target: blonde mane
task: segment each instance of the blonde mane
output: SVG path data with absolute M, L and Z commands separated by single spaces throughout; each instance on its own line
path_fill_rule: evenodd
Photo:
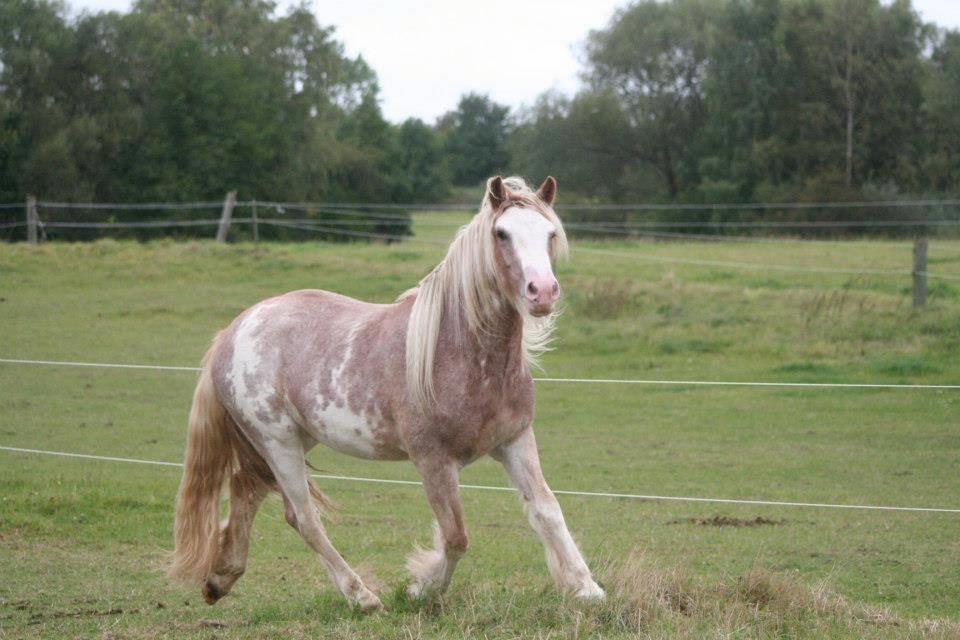
M 444 316 L 454 319 L 456 331 L 468 330 L 475 335 L 495 335 L 495 324 L 505 304 L 513 307 L 521 316 L 523 323 L 522 356 L 529 367 L 539 366 L 539 356 L 548 349 L 557 313 L 541 318 L 531 317 L 520 302 L 519 292 L 510 291 L 512 284 L 503 281 L 496 264 L 494 234 L 494 225 L 501 212 L 512 206 L 521 206 L 537 211 L 556 226 L 556 234 L 551 242 L 550 252 L 554 259 L 567 255 L 568 244 L 561 222 L 553 210 L 520 177 L 510 177 L 503 180 L 510 197 L 496 208 L 486 194 L 479 211 L 468 224 L 460 228 L 452 241 L 444 258 L 415 288 L 402 295 L 401 299 L 416 295 L 406 334 L 406 381 L 412 398 L 423 407 L 434 400 L 433 371 L 440 326 Z M 466 320 L 466 327 L 461 327 L 461 311 Z

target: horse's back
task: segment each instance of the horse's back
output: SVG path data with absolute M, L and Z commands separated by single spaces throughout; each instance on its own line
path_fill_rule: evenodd
M 403 304 L 373 304 L 323 290 L 298 290 L 257 303 L 239 315 L 221 337 L 211 361 L 213 377 L 222 401 L 245 429 L 282 434 L 301 430 L 312 439 L 347 453 L 364 457 L 403 457 L 390 421 L 391 400 L 396 396 L 398 380 L 402 381 L 404 325 Z
M 222 347 L 217 353 L 220 369 L 250 367 L 260 370 L 268 369 L 271 364 L 279 366 L 281 362 L 294 363 L 305 358 L 325 360 L 337 358 L 343 349 L 343 338 L 370 317 L 388 306 L 365 302 L 332 292 L 315 289 L 294 291 L 258 302 L 244 311 L 231 323 L 222 336 Z

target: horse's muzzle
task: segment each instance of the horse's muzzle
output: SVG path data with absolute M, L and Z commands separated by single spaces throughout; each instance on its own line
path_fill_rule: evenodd
M 528 312 L 535 317 L 542 317 L 552 312 L 554 305 L 560 294 L 559 283 L 551 273 L 545 276 L 535 275 L 527 280 L 524 290 L 524 295 Z

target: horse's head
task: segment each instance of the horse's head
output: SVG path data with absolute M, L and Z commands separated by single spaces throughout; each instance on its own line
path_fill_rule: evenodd
M 445 313 L 453 312 L 449 316 L 455 328 L 462 321 L 475 336 L 505 336 L 504 312 L 520 312 L 523 320 L 521 346 L 524 361 L 529 365 L 536 364 L 537 356 L 546 349 L 554 323 L 552 313 L 561 290 L 553 271 L 553 260 L 566 254 L 567 242 L 563 227 L 552 207 L 557 188 L 556 180 L 549 176 L 535 193 L 521 178 L 502 178 L 498 176 L 490 179 L 478 214 L 457 232 L 442 262 L 421 281 L 420 286 L 405 295 L 414 299 L 408 324 L 406 345 L 407 385 L 421 405 L 432 398 L 433 363 Z M 526 322 L 532 315 L 543 320 Z
M 518 306 L 537 318 L 553 313 L 555 304 L 560 295 L 560 286 L 553 270 L 553 262 L 556 256 L 566 250 L 566 240 L 562 226 L 552 208 L 557 190 L 556 180 L 552 176 L 547 178 L 535 193 L 528 189 L 521 181 L 497 176 L 488 180 L 486 197 L 495 214 L 491 230 L 499 279 L 509 291 L 516 293 Z

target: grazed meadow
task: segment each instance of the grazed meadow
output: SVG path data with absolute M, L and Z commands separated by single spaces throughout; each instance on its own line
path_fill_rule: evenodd
M 567 521 L 611 598 L 600 605 L 579 604 L 554 593 L 535 537 L 510 493 L 464 489 L 463 496 L 472 543 L 447 596 L 436 602 L 409 602 L 402 595 L 404 560 L 415 542 L 428 543 L 431 515 L 419 487 L 342 481 L 320 482 L 341 510 L 328 529 L 335 545 L 379 584 L 386 611 L 366 617 L 350 610 L 328 582 L 312 553 L 282 519 L 279 499 L 271 498 L 255 522 L 249 570 L 228 598 L 209 609 L 195 590 L 172 585 L 162 575 L 163 554 L 171 548 L 172 507 L 180 472 L 176 468 L 0 452 L 0 637 L 588 637 L 955 637 L 960 631 L 960 515 L 651 501 L 561 496 Z M 831 274 L 723 268 L 649 261 L 636 256 L 803 266 L 910 270 L 909 242 L 826 243 L 579 242 L 557 272 L 567 296 L 554 350 L 544 358 L 545 377 L 951 383 L 960 382 L 960 281 L 932 280 L 928 307 L 911 310 L 909 276 Z M 960 507 L 959 391 L 950 390 L 807 389 L 576 384 L 539 382 L 536 428 L 547 478 L 555 489 L 881 505 Z M 424 275 L 443 255 L 439 244 L 236 244 L 102 241 L 90 244 L 6 245 L 0 248 L 0 357 L 195 366 L 213 333 L 254 301 L 287 290 L 317 286 L 376 301 L 390 301 Z M 0 364 L 0 445 L 165 461 L 180 461 L 194 373 Z M 321 474 L 416 480 L 409 464 L 364 462 L 317 448 L 308 458 Z M 446 240 L 462 216 L 434 213 L 415 216 L 416 240 Z M 930 271 L 960 274 L 960 241 L 932 241 Z M 482 460 L 464 471 L 463 483 L 505 486 L 498 464 Z

